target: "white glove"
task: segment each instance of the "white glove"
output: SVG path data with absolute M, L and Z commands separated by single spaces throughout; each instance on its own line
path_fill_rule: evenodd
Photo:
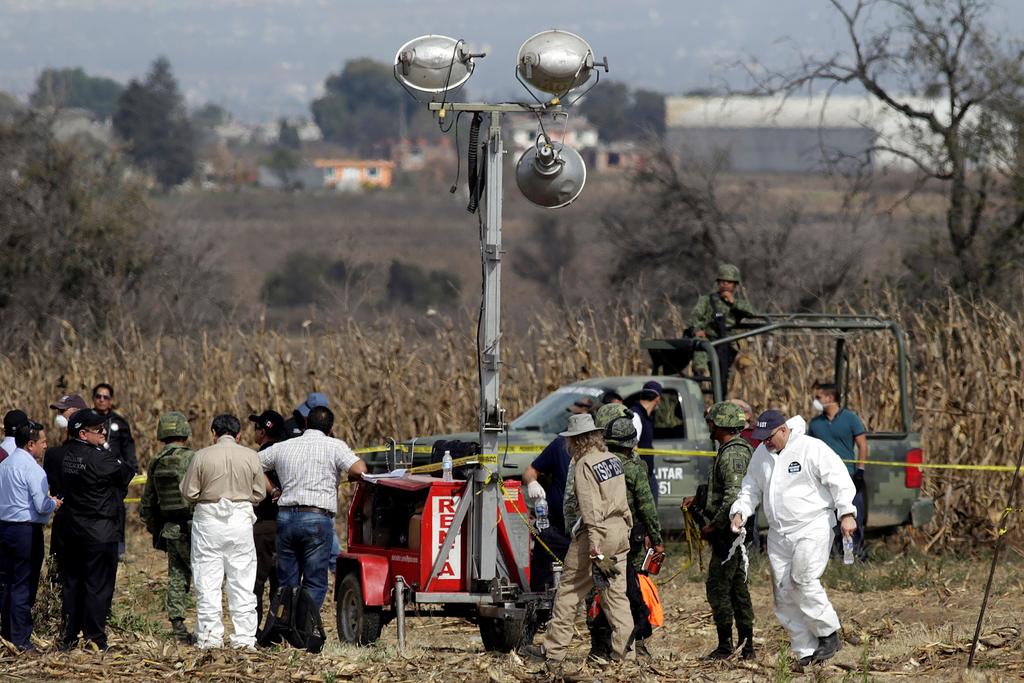
M 533 500 L 538 500 L 546 497 L 546 493 L 543 487 L 539 483 L 539 482 L 535 480 L 527 483 L 527 497 Z

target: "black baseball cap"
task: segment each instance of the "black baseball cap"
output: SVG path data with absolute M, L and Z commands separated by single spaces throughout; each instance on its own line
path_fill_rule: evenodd
M 81 409 L 74 413 L 69 424 L 69 434 L 77 437 L 78 432 L 83 429 L 97 426 L 106 423 L 108 418 L 94 409 Z
M 262 429 L 273 438 L 279 438 L 283 436 L 285 420 L 282 415 L 275 411 L 271 410 L 266 410 L 259 415 L 253 414 L 249 415 L 249 421 L 253 422 L 257 429 Z
M 758 416 L 755 422 L 755 428 L 751 436 L 753 439 L 762 441 L 767 439 L 775 429 L 785 424 L 786 418 L 783 413 L 777 410 L 767 410 Z
M 659 396 L 661 396 L 663 389 L 662 385 L 658 382 L 654 380 L 650 380 L 645 382 L 642 388 L 644 393 L 653 394 Z
M 18 409 L 8 411 L 4 416 L 3 421 L 3 426 L 5 434 L 12 436 L 19 425 L 29 422 L 29 418 L 25 412 Z

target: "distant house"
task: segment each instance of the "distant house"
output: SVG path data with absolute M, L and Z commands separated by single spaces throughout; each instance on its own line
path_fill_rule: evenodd
M 599 145 L 594 154 L 593 165 L 594 171 L 599 173 L 608 172 L 635 171 L 643 169 L 647 161 L 647 156 L 639 145 L 632 141 L 618 141 Z
M 322 170 L 324 187 L 339 190 L 357 190 L 367 187 L 387 188 L 391 186 L 395 164 L 386 160 L 321 159 L 316 159 L 313 163 L 314 167 Z
M 567 120 L 545 121 L 544 128 L 552 142 L 560 142 L 582 153 L 586 150 L 597 148 L 599 141 L 599 133 L 597 127 L 581 116 L 572 116 Z M 516 120 L 510 128 L 510 137 L 514 148 L 521 152 L 535 145 L 537 137 L 540 133 L 540 127 L 536 119 L 532 117 L 523 117 Z

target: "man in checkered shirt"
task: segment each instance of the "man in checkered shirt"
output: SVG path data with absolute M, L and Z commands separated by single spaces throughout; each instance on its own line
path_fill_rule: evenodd
M 334 414 L 325 405 L 311 409 L 306 419 L 306 429 L 301 436 L 276 444 L 258 453 L 264 471 L 275 470 L 280 482 L 281 493 L 278 499 L 277 535 L 276 544 L 279 587 L 303 586 L 319 609 L 326 597 L 328 586 L 328 568 L 334 531 L 334 520 L 337 513 L 338 489 L 343 473 L 351 480 L 358 480 L 367 470 L 365 462 L 358 458 L 345 442 L 331 436 L 334 420 Z

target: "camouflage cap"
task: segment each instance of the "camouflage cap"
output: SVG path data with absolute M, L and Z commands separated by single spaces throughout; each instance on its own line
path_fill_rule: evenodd
M 713 404 L 707 414 L 706 419 L 716 426 L 723 428 L 736 428 L 743 429 L 746 425 L 746 419 L 743 411 L 739 406 L 728 401 L 724 401 Z
M 187 438 L 191 436 L 191 429 L 186 416 L 178 411 L 172 411 L 163 414 L 159 419 L 157 433 L 157 439 L 161 441 L 171 438 Z
M 638 441 L 636 429 L 632 421 L 634 412 L 622 404 L 606 404 L 599 409 L 595 416 L 595 425 L 604 431 L 604 437 L 607 444 L 630 448 L 635 447 Z
M 737 283 L 741 281 L 740 271 L 738 267 L 732 264 L 723 263 L 718 266 L 716 280 L 728 281 Z

